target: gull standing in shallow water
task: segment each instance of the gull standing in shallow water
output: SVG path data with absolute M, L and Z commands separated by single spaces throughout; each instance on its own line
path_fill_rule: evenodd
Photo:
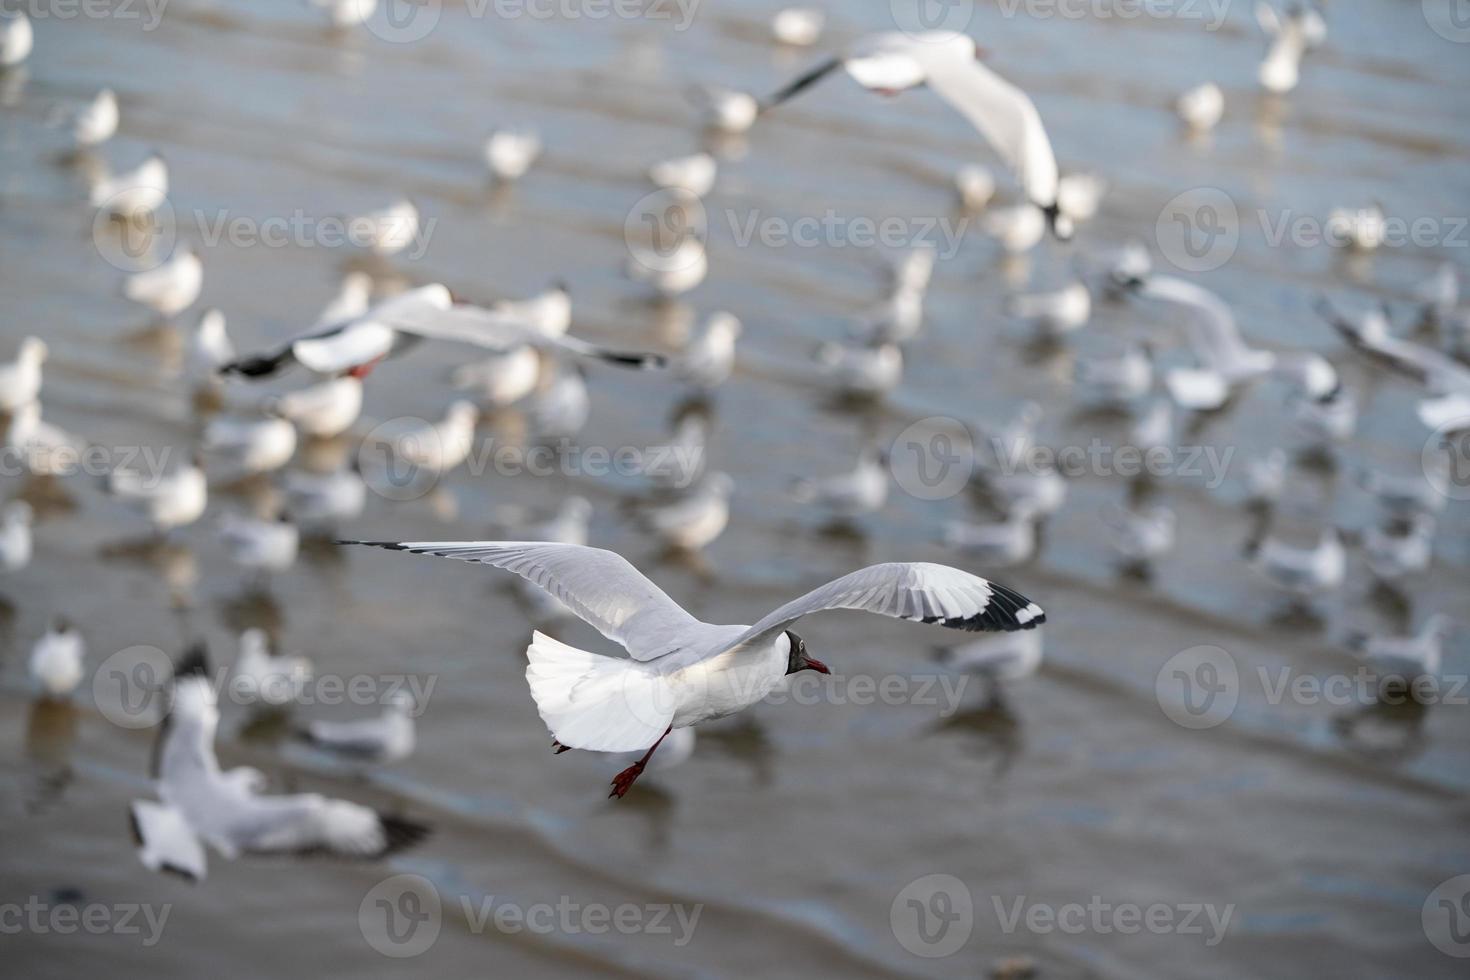
M 80 682 L 84 673 L 85 646 L 79 631 L 64 618 L 58 618 L 33 647 L 28 664 L 30 676 L 47 698 L 58 699 L 70 694 Z
M 249 766 L 221 771 L 213 745 L 219 718 L 215 694 L 203 672 L 202 650 L 197 652 L 173 683 L 172 707 L 158 735 L 153 773 L 158 800 L 134 800 L 129 810 L 140 859 L 149 870 L 171 872 L 197 882 L 206 876 L 205 843 L 229 861 L 243 854 L 333 855 L 359 859 L 376 859 L 422 841 L 428 834 L 427 827 L 348 801 L 314 794 L 264 795 L 265 775 Z
M 707 624 L 693 617 L 624 559 L 611 551 L 570 545 L 484 542 L 358 542 L 349 543 L 486 564 L 513 572 L 551 593 L 595 629 L 627 650 L 629 658 L 614 658 L 578 650 L 536 632 L 528 649 L 527 679 L 541 716 L 552 733 L 557 751 L 573 748 L 605 752 L 647 751 L 613 780 L 612 796 L 622 797 L 645 768 L 660 742 L 673 730 L 734 714 L 765 698 L 785 676 L 804 670 L 831 673 L 825 664 L 808 656 L 804 641 L 788 628 L 802 617 L 826 610 L 851 609 L 970 631 L 1010 631 L 1037 627 L 1047 619 L 1041 608 L 1020 594 L 955 568 L 929 563 L 888 563 L 857 570 L 784 605 L 751 626 Z
M 1064 240 L 1072 234 L 1072 221 L 1058 208 L 1058 170 L 1052 148 L 1038 113 L 1028 95 L 984 66 L 973 38 L 956 32 L 934 31 L 915 34 L 897 32 L 876 34 L 860 39 L 846 53 L 812 69 L 770 97 L 761 108 L 766 113 L 841 68 L 866 89 L 890 96 L 925 84 L 973 124 L 1016 174 L 1027 198 L 1043 212 L 1053 233 Z
M 343 722 L 319 720 L 310 723 L 303 734 L 310 742 L 339 755 L 376 763 L 399 761 L 411 755 L 416 743 L 416 729 L 414 715 L 414 701 L 407 689 L 394 690 L 387 699 L 382 712 L 376 717 Z

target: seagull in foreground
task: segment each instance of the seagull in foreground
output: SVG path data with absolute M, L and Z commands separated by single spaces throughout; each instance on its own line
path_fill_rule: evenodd
M 151 870 L 173 872 L 195 882 L 206 877 L 205 843 L 229 861 L 243 854 L 281 853 L 375 859 L 417 843 L 428 835 L 427 827 L 351 802 L 314 794 L 265 795 L 266 777 L 250 766 L 221 771 L 213 746 L 219 717 L 214 691 L 203 675 L 202 656 L 196 673 L 179 672 L 172 684 L 171 709 L 159 733 L 153 774 L 158 800 L 134 800 L 129 810 L 142 864 Z
M 0 10 L 0 68 L 9 68 L 21 64 L 31 53 L 34 43 L 34 33 L 31 23 L 24 10 Z
M 297 703 L 315 673 L 311 661 L 304 657 L 277 656 L 273 654 L 266 633 L 257 627 L 241 632 L 236 658 L 231 668 L 230 690 L 231 696 L 246 702 L 258 703 L 271 707 L 282 707 Z
M 531 130 L 501 129 L 491 134 L 484 143 L 483 152 L 487 167 L 495 179 L 502 182 L 512 182 L 524 176 L 541 156 L 542 142 L 539 134 Z
M 24 569 L 30 562 L 33 551 L 32 524 L 34 513 L 32 507 L 23 500 L 15 499 L 6 503 L 0 511 L 0 572 L 11 573 Z
M 416 728 L 414 716 L 414 701 L 408 690 L 398 689 L 388 696 L 381 714 L 376 717 L 343 722 L 320 720 L 310 722 L 303 735 L 314 744 L 338 754 L 376 763 L 398 762 L 412 754 L 416 743 Z
M 28 664 L 30 676 L 47 698 L 58 699 L 70 694 L 80 682 L 84 673 L 85 645 L 80 633 L 72 624 L 63 618 L 58 618 L 32 648 Z
M 767 99 L 761 108 L 764 113 L 797 95 L 840 67 L 866 89 L 887 95 L 926 85 L 968 119 L 1015 172 L 1026 198 L 1042 210 L 1053 233 L 1064 240 L 1072 235 L 1072 222 L 1058 207 L 1058 171 L 1052 147 L 1033 103 L 1027 95 L 982 64 L 974 39 L 956 32 L 933 31 L 916 34 L 894 32 L 871 35 L 861 39 L 840 56 L 810 70 Z
M 313 329 L 274 349 L 240 358 L 222 370 L 253 378 L 273 376 L 296 362 L 321 375 L 336 376 L 346 373 L 367 374 L 382 360 L 424 339 L 458 342 L 495 351 L 526 344 L 639 369 L 662 367 L 667 361 L 662 355 L 620 353 L 592 345 L 553 329 L 564 320 L 569 323 L 569 301 L 561 287 L 531 300 L 489 308 L 454 303 L 448 288 L 440 284 L 426 285 L 383 301 L 361 315 Z
M 40 393 L 42 382 L 42 365 L 48 357 L 49 350 L 45 342 L 31 335 L 22 341 L 15 360 L 0 363 L 0 411 L 11 413 L 22 405 L 36 401 Z
M 1194 132 L 1203 133 L 1213 129 L 1223 116 L 1225 105 L 1223 93 L 1217 84 L 1209 82 L 1190 89 L 1180 95 L 1175 104 L 1175 110 L 1180 119 Z
M 108 476 L 106 485 L 108 491 L 145 516 L 157 534 L 162 535 L 173 529 L 195 523 L 204 512 L 208 501 L 207 479 L 197 453 L 173 473 L 156 477 L 125 469 L 115 469 Z
M 203 281 L 203 263 L 190 245 L 184 244 L 168 260 L 151 269 L 132 274 L 124 281 L 123 292 L 128 299 L 152 309 L 164 317 L 173 317 L 192 305 L 199 298 Z
M 622 797 L 646 767 L 663 738 L 671 731 L 736 713 L 766 697 L 786 675 L 804 670 L 831 673 L 825 664 L 808 656 L 804 641 L 788 628 L 805 616 L 825 610 L 851 609 L 971 631 L 1008 631 L 1038 627 L 1047 618 L 1040 607 L 1014 591 L 959 570 L 931 563 L 891 563 L 871 566 L 839 578 L 775 610 L 752 626 L 706 624 L 690 615 L 622 557 L 610 551 L 570 545 L 484 542 L 343 542 L 486 564 L 511 571 L 547 590 L 600 633 L 627 649 L 629 658 L 611 658 L 573 648 L 536 632 L 528 649 L 527 679 L 541 716 L 555 738 L 555 746 L 605 752 L 647 751 L 613 780 L 612 796 Z
M 99 180 L 92 184 L 89 194 L 90 205 L 121 217 L 133 219 L 143 217 L 155 211 L 166 202 L 169 185 L 168 167 L 162 156 L 155 153 L 133 170 Z

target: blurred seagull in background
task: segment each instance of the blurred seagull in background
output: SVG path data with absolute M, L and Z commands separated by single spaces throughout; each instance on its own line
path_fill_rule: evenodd
M 512 182 L 521 179 L 539 159 L 542 151 L 542 140 L 534 130 L 516 129 L 502 129 L 493 133 L 484 141 L 483 154 L 489 172 L 497 181 Z
M 993 704 L 1000 698 L 1002 685 L 1021 680 L 1036 673 L 1043 659 L 1043 629 L 1031 629 L 983 636 L 964 644 L 935 650 L 936 658 L 940 664 L 954 671 L 977 678 L 985 684 L 984 704 Z
M 624 646 L 630 657 L 612 658 L 579 650 L 536 632 L 528 649 L 527 679 L 540 714 L 554 737 L 554 747 L 609 752 L 645 751 L 641 758 L 614 778 L 611 796 L 625 796 L 669 732 L 739 712 L 764 698 L 788 675 L 804 670 L 831 673 L 825 664 L 808 656 L 804 641 L 789 629 L 802 617 L 829 609 L 852 609 L 972 631 L 1010 631 L 1035 628 L 1046 621 L 1042 609 L 1022 595 L 955 568 L 927 563 L 894 563 L 871 566 L 846 575 L 778 608 L 752 626 L 717 626 L 696 620 L 617 553 L 578 546 L 528 543 L 345 542 L 490 565 L 507 569 L 544 588 L 607 638 Z
M 5 503 L 0 512 L 0 573 L 13 573 L 24 569 L 30 562 L 33 552 L 33 542 L 32 527 L 34 512 L 30 504 L 19 498 Z
M 1207 82 L 1190 89 L 1179 96 L 1175 104 L 1176 113 L 1189 129 L 1198 133 L 1204 133 L 1213 129 L 1219 122 L 1223 115 L 1225 107 L 1224 95 L 1218 85 L 1212 82 Z
M 743 328 L 739 319 L 727 312 L 716 312 L 707 319 L 702 330 L 679 355 L 670 360 L 670 371 L 676 379 L 701 391 L 709 391 L 724 383 L 730 377 L 735 364 L 736 344 Z
M 231 667 L 230 691 L 233 696 L 269 707 L 286 707 L 300 700 L 314 674 L 313 664 L 305 657 L 277 656 L 272 651 L 266 632 L 255 627 L 242 632 L 239 637 L 236 657 Z
M 156 534 L 163 535 L 176 528 L 192 524 L 204 514 L 208 499 L 207 479 L 197 453 L 171 473 L 154 476 L 123 468 L 113 469 L 107 478 L 105 489 L 147 519 Z
M 704 198 L 713 188 L 717 177 L 718 165 L 714 157 L 707 152 L 699 152 L 691 155 L 664 160 L 652 166 L 648 173 L 649 180 L 656 186 L 662 189 L 685 192 L 697 198 Z
M 0 9 L 0 69 L 13 67 L 22 63 L 31 53 L 34 43 L 34 35 L 31 23 L 24 10 L 14 10 Z
M 237 352 L 227 330 L 226 319 L 222 311 L 214 307 L 204 311 L 191 335 L 185 365 L 187 375 L 197 383 L 204 384 L 217 381 L 220 370 L 236 358 Z
M 1101 514 L 1104 525 L 1109 529 L 1113 549 L 1130 567 L 1145 568 L 1152 562 L 1169 554 L 1174 548 L 1176 541 L 1177 516 L 1173 510 L 1163 505 L 1155 505 L 1136 511 L 1113 504 L 1104 507 Z
M 1268 40 L 1268 50 L 1258 69 L 1258 80 L 1262 87 L 1273 94 L 1285 95 L 1298 85 L 1301 59 L 1307 50 L 1320 44 L 1325 38 L 1325 22 L 1315 9 L 1298 5 L 1291 6 L 1283 17 L 1267 0 L 1256 0 L 1255 11 L 1257 21 Z
M 410 200 L 402 199 L 386 206 L 354 217 L 349 220 L 349 226 L 353 232 L 352 241 L 378 256 L 387 257 L 400 253 L 414 242 L 420 227 L 420 216 L 417 208 Z
M 1271 534 L 1252 544 L 1248 554 L 1254 567 L 1277 588 L 1302 596 L 1334 591 L 1342 585 L 1346 569 L 1346 556 L 1339 530 L 1329 525 L 1322 530 L 1316 544 L 1310 547 L 1300 547 L 1287 544 Z
M 79 461 L 85 442 L 80 438 L 42 419 L 40 401 L 36 400 L 19 406 L 12 411 L 6 439 L 7 447 L 31 473 L 42 476 L 61 476 L 71 471 Z
M 902 379 L 903 357 L 899 346 L 892 342 L 876 341 L 864 344 L 825 342 L 819 345 L 814 354 L 814 363 L 822 379 L 833 386 L 841 394 L 858 397 L 875 397 L 883 395 L 897 388 Z
M 270 520 L 226 512 L 220 519 L 219 528 L 220 537 L 231 560 L 254 575 L 261 581 L 270 574 L 286 572 L 295 562 L 299 551 L 300 537 L 299 530 L 286 515 Z
M 791 496 L 800 503 L 820 508 L 839 521 L 849 521 L 881 509 L 888 498 L 891 476 L 886 452 L 871 446 L 862 449 L 852 470 L 838 474 L 815 478 L 799 478 L 793 481 L 790 488 Z
M 0 411 L 12 413 L 22 405 L 36 401 L 39 397 L 42 384 L 42 367 L 49 354 L 49 348 L 43 340 L 29 335 L 21 343 L 14 361 L 0 362 Z
M 270 414 L 286 419 L 295 424 L 303 435 L 313 438 L 329 439 L 346 432 L 359 418 L 363 406 L 364 386 L 360 378 L 349 373 L 339 377 L 320 382 L 267 400 L 265 410 Z
M 641 524 L 668 547 L 688 553 L 698 552 L 718 538 L 728 526 L 730 511 L 730 499 L 734 490 L 734 480 L 728 473 L 713 472 L 671 500 L 657 501 L 644 506 L 639 514 Z
M 382 711 L 377 717 L 343 722 L 320 720 L 312 721 L 305 730 L 306 738 L 314 744 L 340 755 L 374 763 L 387 763 L 399 761 L 411 755 L 416 745 L 415 707 L 413 697 L 406 689 L 395 689 L 387 698 Z
M 370 19 L 377 8 L 378 0 L 308 0 L 311 6 L 324 11 L 332 27 L 341 30 L 361 25 Z
M 294 455 L 298 442 L 296 429 L 289 420 L 277 417 L 249 418 L 234 416 L 221 416 L 210 420 L 204 429 L 202 443 L 203 451 L 226 461 L 243 475 L 272 472 L 284 466 Z
M 1348 635 L 1347 643 L 1360 659 L 1379 675 L 1379 697 L 1393 697 L 1412 692 L 1417 683 L 1438 681 L 1442 663 L 1442 644 L 1452 630 L 1452 621 L 1445 614 L 1435 614 L 1426 618 L 1418 632 L 1405 636 L 1371 634 L 1359 631 Z
M 152 309 L 166 319 L 175 316 L 196 302 L 202 289 L 203 275 L 203 262 L 189 244 L 179 246 L 168 260 L 153 268 L 130 275 L 124 282 L 123 291 L 128 299 Z
M 173 681 L 170 713 L 159 733 L 153 774 L 158 800 L 133 800 L 130 810 L 140 861 L 150 870 L 172 872 L 197 882 L 206 876 L 205 843 L 229 861 L 245 853 L 325 854 L 358 859 L 376 859 L 419 842 L 429 834 L 425 826 L 380 813 L 362 805 L 317 794 L 263 795 L 267 784 L 262 773 L 246 766 L 222 772 L 213 747 L 219 716 L 214 692 L 203 672 L 182 672 Z
M 1080 280 L 1074 280 L 1064 286 L 1050 291 L 1011 295 L 1005 302 L 1005 312 L 1009 315 L 1026 321 L 1042 336 L 1055 337 L 1073 332 L 1086 325 L 1090 317 L 1092 306 L 1090 289 Z
M 985 524 L 976 524 L 958 521 L 946 521 L 941 532 L 941 541 L 947 547 L 960 551 L 977 563 L 988 568 L 1009 567 L 1029 561 L 1035 553 L 1037 542 L 1035 517 L 1022 506 L 1002 520 Z
M 522 345 L 493 353 L 486 357 L 458 367 L 452 372 L 450 379 L 452 386 L 458 390 L 470 392 L 489 408 L 500 408 L 516 403 L 536 390 L 542 371 L 541 355 L 531 345 Z
M 1363 533 L 1362 543 L 1367 562 L 1375 577 L 1384 582 L 1394 582 L 1409 575 L 1426 571 L 1431 566 L 1437 519 L 1431 513 L 1419 512 L 1393 523 L 1388 527 L 1370 526 Z
M 771 23 L 772 36 L 778 43 L 796 47 L 807 47 L 815 44 L 820 38 L 826 22 L 826 15 L 821 9 L 812 7 L 790 7 L 779 10 L 773 17 Z
M 153 213 L 166 202 L 169 188 L 169 171 L 163 157 L 155 153 L 134 169 L 114 176 L 101 178 L 90 185 L 89 198 L 92 206 L 126 219 L 139 219 Z
M 968 164 L 961 167 L 955 174 L 955 186 L 961 206 L 967 211 L 978 212 L 984 209 L 994 198 L 997 187 L 994 175 L 988 168 L 979 164 Z
M 732 135 L 744 134 L 753 126 L 761 110 L 760 104 L 754 96 L 744 92 L 713 86 L 695 86 L 689 90 L 690 100 L 700 112 L 705 127 L 711 130 Z
M 120 119 L 118 101 L 112 88 L 103 88 L 88 102 L 69 111 L 62 110 L 54 114 L 49 124 L 68 128 L 74 147 L 80 151 L 102 145 L 116 133 Z
M 29 676 L 46 698 L 59 699 L 71 694 L 84 676 L 85 644 L 79 631 L 66 619 L 58 617 L 33 646 L 28 663 Z
M 1029 97 L 986 67 L 973 39 L 961 33 L 934 31 L 915 34 L 895 32 L 872 35 L 859 39 L 844 54 L 810 70 L 770 97 L 760 108 L 766 113 L 840 68 L 866 89 L 890 96 L 925 84 L 966 118 L 976 128 L 1015 173 L 1027 198 L 1045 214 L 1046 223 L 1059 238 L 1069 238 L 1073 223 L 1058 207 L 1058 168 L 1041 119 Z

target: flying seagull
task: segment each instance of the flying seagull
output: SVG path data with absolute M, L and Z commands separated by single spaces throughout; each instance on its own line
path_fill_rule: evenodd
M 486 564 L 514 572 L 550 593 L 596 630 L 626 648 L 629 658 L 612 658 L 576 649 L 536 632 L 528 649 L 527 680 L 541 716 L 554 736 L 557 751 L 570 748 L 607 752 L 647 751 L 613 780 L 612 796 L 623 797 L 669 732 L 735 713 L 763 699 L 786 675 L 805 670 L 830 673 L 825 664 L 808 656 L 804 641 L 788 628 L 805 615 L 831 609 L 853 609 L 970 631 L 1009 631 L 1034 628 L 1046 620 L 1042 608 L 1014 591 L 951 567 L 927 563 L 888 563 L 857 570 L 776 609 L 752 626 L 709 624 L 694 618 L 617 553 L 583 546 L 527 542 L 341 542 Z
M 1072 222 L 1058 209 L 1058 170 L 1051 144 L 1033 102 L 1023 91 L 1000 77 L 979 61 L 982 54 L 971 37 L 955 32 L 935 31 L 912 34 L 900 32 L 879 33 L 861 38 L 843 54 L 811 69 L 768 98 L 762 106 L 763 113 L 794 97 L 839 68 L 869 90 L 890 96 L 925 84 L 971 122 L 1014 171 L 1027 198 L 1044 212 L 1056 237 L 1066 239 L 1072 235 Z
M 271 376 L 298 362 L 313 372 L 334 377 L 346 374 L 365 375 L 380 361 L 423 339 L 450 341 L 501 351 L 527 344 L 634 368 L 663 367 L 666 359 L 658 354 L 614 352 L 567 335 L 546 330 L 529 311 L 518 306 L 487 308 L 456 302 L 443 284 L 431 284 L 402 293 L 371 308 L 365 314 L 315 328 L 270 351 L 237 359 L 220 370 L 253 378 Z
M 214 691 L 206 675 L 202 648 L 195 647 L 174 678 L 171 709 L 160 732 L 153 773 L 159 800 L 133 800 L 130 810 L 141 861 L 149 870 L 174 872 L 197 882 L 206 876 L 205 843 L 229 860 L 246 853 L 331 854 L 348 858 L 375 859 L 423 840 L 427 828 L 346 800 L 332 799 L 316 794 L 264 795 L 264 775 L 250 766 L 221 771 L 213 746 L 219 715 Z

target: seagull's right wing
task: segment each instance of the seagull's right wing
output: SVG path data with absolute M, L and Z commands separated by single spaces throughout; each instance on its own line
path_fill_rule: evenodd
M 346 541 L 342 542 L 485 564 L 511 571 L 551 594 L 606 637 L 624 646 L 635 660 L 652 660 L 686 646 L 692 634 L 706 628 L 620 555 L 610 551 L 584 546 L 535 542 L 388 542 Z
M 610 350 L 570 336 L 551 336 L 537 330 L 518 314 L 466 304 L 457 304 L 448 309 L 410 318 L 383 318 L 395 328 L 428 339 L 459 342 L 493 350 L 503 350 L 527 344 L 540 347 L 551 347 L 576 356 L 600 360 L 620 366 L 643 369 L 664 367 L 667 359 L 661 354 Z
M 205 879 L 207 868 L 206 855 L 202 844 L 181 813 L 174 807 L 148 800 L 134 800 L 130 806 L 131 826 L 141 862 L 148 870 L 172 872 L 195 882 Z
M 957 58 L 947 53 L 925 62 L 927 82 L 933 91 L 969 120 L 1015 173 L 1028 199 L 1044 209 L 1054 209 L 1057 201 L 1058 170 L 1051 144 L 1035 106 L 1027 95 L 974 58 Z

